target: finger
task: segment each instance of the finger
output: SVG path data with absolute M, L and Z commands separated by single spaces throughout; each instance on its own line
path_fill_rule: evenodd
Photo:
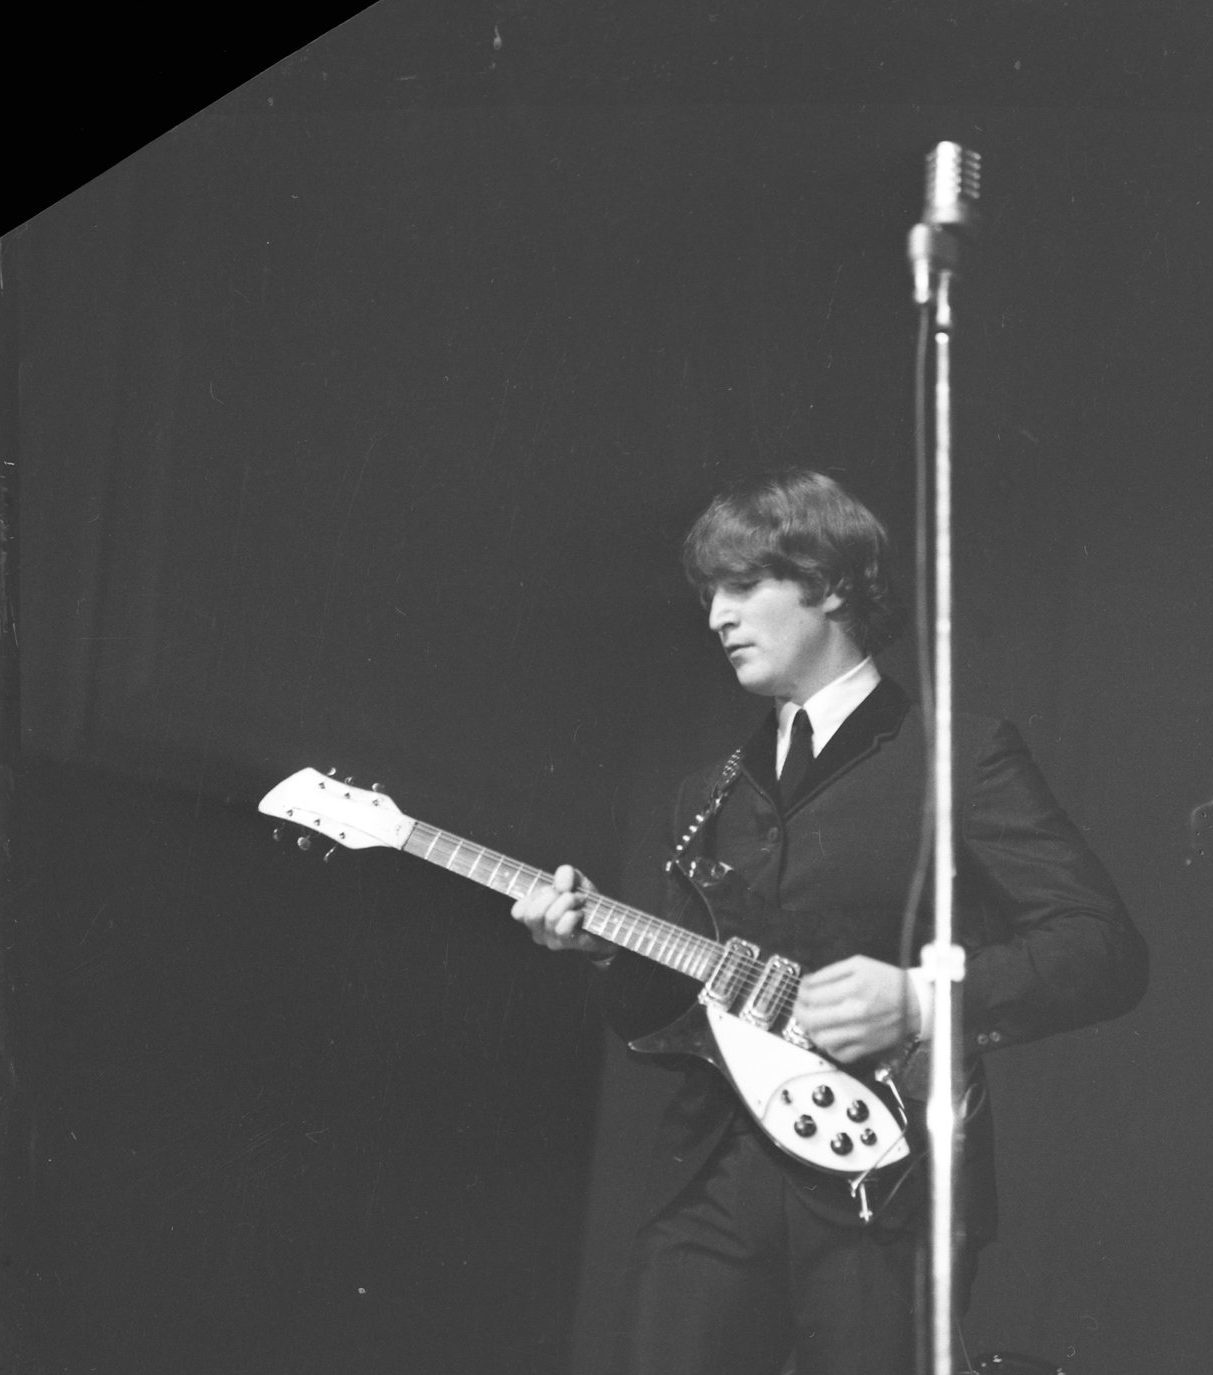
M 579 900 L 578 895 L 567 893 L 558 893 L 553 889 L 548 889 L 545 893 L 536 895 L 519 905 L 515 913 L 517 919 L 534 931 L 542 929 L 551 929 L 571 911 L 575 911 Z
M 583 877 L 572 865 L 560 865 L 555 871 L 553 876 L 554 886 L 559 892 L 571 892 L 577 889 L 583 881 Z
M 819 988 L 802 989 L 798 994 L 795 1006 L 797 1018 L 803 1021 L 813 1021 L 834 1026 L 845 1020 L 852 1019 L 862 1011 L 864 1001 L 852 984 L 845 983 Z
M 511 914 L 519 920 L 528 921 L 544 913 L 557 896 L 557 891 L 549 885 L 533 890 L 516 900 L 511 909 Z
M 581 927 L 583 914 L 579 905 L 571 905 L 554 911 L 549 916 L 547 924 L 549 930 L 559 937 L 566 939 L 578 933 Z
M 835 1046 L 854 1034 L 854 1023 L 848 1020 L 818 1015 L 798 1018 L 800 1026 L 814 1043 L 831 1050 Z
M 870 1053 L 864 1044 L 853 1041 L 846 1041 L 827 1051 L 833 1058 L 841 1063 L 848 1064 L 862 1058 Z
M 802 980 L 802 984 L 814 989 L 824 989 L 855 978 L 857 972 L 856 957 L 851 957 L 845 960 L 834 963 L 805 975 Z

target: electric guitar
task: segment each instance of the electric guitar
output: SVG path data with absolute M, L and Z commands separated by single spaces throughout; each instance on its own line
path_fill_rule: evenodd
M 632 1049 L 654 1053 L 684 1052 L 698 1055 L 720 1068 L 758 1125 L 777 1146 L 800 1162 L 848 1180 L 865 1219 L 869 1216 L 864 1185 L 872 1175 L 905 1161 L 910 1154 L 906 1114 L 889 1067 L 883 1066 L 863 1079 L 845 1070 L 813 1046 L 792 1015 L 802 969 L 779 954 L 764 956 L 756 945 L 737 937 L 721 942 L 598 894 L 588 894 L 581 921 L 585 930 L 701 983 L 698 1001 L 668 1028 L 632 1043 Z M 346 848 L 390 847 L 441 866 L 511 898 L 521 898 L 552 881 L 550 875 L 403 814 L 384 792 L 359 788 L 307 767 L 283 780 L 260 801 L 259 811 L 322 835 Z M 702 901 L 715 931 L 712 901 L 734 881 L 734 871 L 714 860 L 679 861 L 684 876 Z

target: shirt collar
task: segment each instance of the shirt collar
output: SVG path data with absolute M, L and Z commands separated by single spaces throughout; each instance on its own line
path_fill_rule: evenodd
M 788 701 L 778 704 L 777 764 L 781 764 L 790 740 L 791 725 L 797 711 L 802 708 L 807 712 L 812 727 L 814 756 L 819 755 L 826 744 L 848 717 L 870 694 L 879 683 L 881 675 L 870 655 L 819 690 L 804 702 Z

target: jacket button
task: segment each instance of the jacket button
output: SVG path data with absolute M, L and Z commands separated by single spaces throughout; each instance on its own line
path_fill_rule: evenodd
M 777 827 L 770 827 L 766 834 L 766 838 L 769 843 L 776 843 L 780 838 L 780 829 Z
M 987 1046 L 990 1042 L 990 1036 L 983 1032 L 978 1034 L 976 1038 L 977 1044 L 980 1046 Z
M 1001 1042 L 1002 1038 L 1001 1033 L 997 1031 L 992 1031 L 989 1038 L 992 1043 L 997 1044 Z

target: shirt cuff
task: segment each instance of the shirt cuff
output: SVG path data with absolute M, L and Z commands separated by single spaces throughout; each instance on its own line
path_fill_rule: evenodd
M 918 1023 L 917 1036 L 919 1040 L 926 1041 L 931 1039 L 933 1031 L 933 1006 L 934 990 L 929 972 L 924 967 L 911 967 L 907 971 Z

